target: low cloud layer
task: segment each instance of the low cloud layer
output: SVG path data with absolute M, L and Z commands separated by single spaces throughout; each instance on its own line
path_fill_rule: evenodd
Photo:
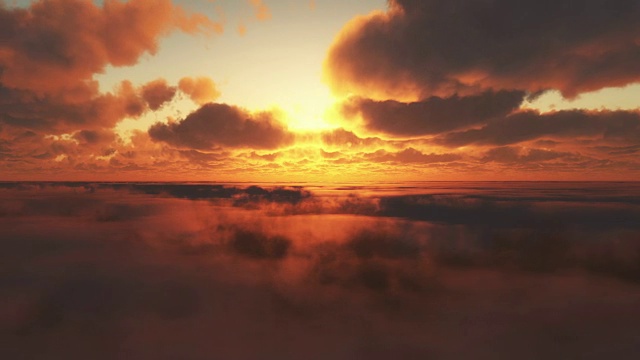
M 425 187 L 316 187 L 314 193 L 302 188 L 245 187 L 199 184 L 2 183 L 0 189 L 1 258 L 0 329 L 8 341 L 0 350 L 2 357 L 39 357 L 60 358 L 96 356 L 107 360 L 124 356 L 149 359 L 165 356 L 207 360 L 214 353 L 230 358 L 262 357 L 335 359 L 439 356 L 474 358 L 516 357 L 526 359 L 577 356 L 589 359 L 605 352 L 624 359 L 639 351 L 636 340 L 640 276 L 637 239 L 640 198 L 636 184 L 622 187 L 590 183 L 502 184 L 490 183 L 432 183 Z M 459 347 L 463 341 L 474 346 Z

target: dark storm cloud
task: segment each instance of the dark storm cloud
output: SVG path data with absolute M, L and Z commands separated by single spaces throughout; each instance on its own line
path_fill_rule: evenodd
M 494 92 L 490 91 L 477 95 L 464 97 L 456 96 L 446 98 L 430 97 L 420 102 L 404 103 L 391 100 L 385 101 L 375 101 L 370 99 L 354 98 L 343 104 L 343 113 L 348 117 L 361 115 L 368 129 L 394 135 L 409 136 L 436 134 L 480 124 L 484 124 L 496 118 L 504 117 L 518 108 L 524 99 L 526 93 L 518 91 L 506 91 Z
M 640 80 L 640 69 L 636 65 L 640 60 L 640 25 L 637 20 L 640 15 L 640 5 L 637 0 L 606 1 L 600 0 L 572 1 L 543 0 L 539 1 L 513 0 L 472 1 L 462 0 L 392 0 L 388 12 L 357 18 L 346 26 L 332 47 L 325 65 L 329 82 L 336 91 L 380 99 L 439 96 L 475 93 L 489 89 L 518 89 L 533 92 L 555 88 L 568 97 L 606 87 L 623 86 Z
M 293 140 L 293 135 L 269 113 L 262 113 L 253 115 L 240 108 L 224 104 L 209 103 L 203 106 L 180 122 L 167 124 L 158 123 L 149 128 L 149 134 L 153 140 L 165 142 L 176 147 L 205 150 L 223 147 L 265 149 L 272 149 L 292 144 Z
M 442 145 L 453 147 L 465 146 L 470 144 L 489 145 L 507 145 L 547 137 L 561 139 L 581 138 L 598 139 L 616 143 L 631 144 L 637 144 L 640 140 L 640 116 L 639 112 L 615 111 L 593 111 L 572 110 L 540 114 L 534 111 L 526 111 L 515 113 L 504 118 L 493 122 L 481 128 L 449 133 L 436 138 L 436 142 Z

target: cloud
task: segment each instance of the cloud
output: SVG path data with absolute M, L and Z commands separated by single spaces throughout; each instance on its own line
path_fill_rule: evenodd
M 179 122 L 168 124 L 157 123 L 148 130 L 152 139 L 180 147 L 205 150 L 220 147 L 234 147 L 241 148 L 246 147 L 258 149 L 272 149 L 291 144 L 294 138 L 284 126 L 278 123 L 270 113 L 262 113 L 253 115 L 240 108 L 224 104 L 208 103 Z
M 286 187 L 265 188 L 253 185 L 246 188 L 234 187 L 221 185 L 183 184 L 171 184 L 167 185 L 153 184 L 122 184 L 119 188 L 150 195 L 162 195 L 181 199 L 204 200 L 233 199 L 232 205 L 239 207 L 251 207 L 252 204 L 264 203 L 291 204 L 295 205 L 306 199 L 310 198 L 311 194 L 307 191 L 299 187 L 284 188 Z M 106 188 L 110 188 L 110 185 L 105 185 Z
M 39 96 L 28 90 L 20 90 L 5 88 L 0 83 L 0 92 L 3 96 L 0 100 L 0 122 L 13 127 L 33 130 L 48 134 L 72 133 L 78 130 L 90 130 L 113 127 L 120 121 L 127 117 L 137 118 L 149 110 L 157 110 L 164 104 L 172 100 L 177 89 L 168 85 L 164 79 L 157 79 L 137 88 L 129 81 L 122 81 L 113 92 L 100 93 L 97 82 L 93 81 L 83 83 L 73 90 L 68 92 L 64 91 Z
M 429 154 L 425 154 L 413 148 L 408 148 L 401 151 L 394 153 L 383 150 L 379 150 L 373 153 L 365 154 L 365 158 L 371 161 L 378 162 L 388 162 L 409 164 L 410 163 L 424 164 L 453 162 L 462 159 L 462 156 L 455 154 L 439 154 L 433 153 Z
M 263 0 L 249 0 L 250 4 L 254 7 L 256 19 L 262 21 L 271 19 L 272 15 L 269 8 L 268 8 L 266 4 L 264 4 Z
M 125 117 L 138 117 L 146 110 L 146 105 L 130 82 L 125 81 L 112 93 L 100 94 L 96 82 L 90 82 L 78 87 L 73 91 L 37 96 L 30 91 L 10 89 L 0 86 L 0 91 L 3 95 L 0 101 L 2 105 L 0 109 L 0 122 L 13 127 L 35 130 L 51 134 L 57 134 L 81 129 L 96 128 L 110 128 Z
M 265 201 L 264 208 L 228 207 L 231 198 L 204 199 L 158 195 L 171 188 L 220 192 L 221 184 L 34 183 L 0 183 L 0 263 L 4 271 L 0 275 L 0 330 L 7 341 L 0 349 L 2 358 L 91 358 L 98 350 L 101 358 L 157 359 L 161 357 L 207 359 L 214 353 L 233 359 L 244 358 L 324 359 L 442 358 L 560 358 L 576 354 L 582 358 L 604 353 L 627 359 L 636 353 L 640 268 L 638 261 L 638 187 L 587 183 L 431 183 L 423 187 L 313 187 L 318 191 L 297 204 Z M 360 201 L 380 201 L 384 211 L 369 215 L 344 207 L 340 216 L 330 210 L 337 200 L 351 200 L 360 193 Z M 273 208 L 293 206 L 300 210 L 292 216 L 271 213 Z M 265 193 L 257 188 L 233 187 L 240 193 Z M 309 201 L 321 205 L 309 214 Z
M 356 135 L 354 132 L 340 128 L 334 130 L 323 132 L 321 135 L 322 142 L 329 146 L 340 148 L 358 148 L 367 147 L 380 146 L 385 142 L 378 137 L 370 137 L 362 138 Z
M 478 95 L 462 97 L 456 95 L 447 98 L 431 97 L 419 102 L 404 103 L 391 100 L 385 101 L 377 101 L 369 99 L 355 98 L 348 101 L 342 105 L 342 111 L 347 117 L 362 116 L 367 129 L 393 135 L 406 136 L 414 136 L 440 133 L 479 124 L 484 124 L 496 118 L 504 117 L 518 108 L 524 99 L 524 92 L 518 91 L 505 91 L 495 92 L 489 91 Z
M 216 88 L 215 83 L 210 78 L 204 77 L 193 78 L 189 77 L 184 77 L 179 82 L 179 89 L 186 94 L 195 102 L 200 105 L 203 105 L 216 99 L 220 96 L 220 92 Z
M 144 85 L 141 90 L 141 94 L 144 99 L 151 110 L 155 111 L 162 107 L 165 103 L 171 101 L 175 95 L 176 91 L 176 87 L 172 87 L 167 84 L 166 80 L 162 79 L 158 79 Z
M 607 87 L 621 86 L 640 81 L 640 70 L 634 65 L 640 61 L 640 48 L 638 44 L 640 7 L 636 0 L 621 0 L 614 3 L 604 0 L 590 0 L 577 3 L 570 0 L 515 1 L 509 0 L 484 1 L 446 0 L 391 0 L 387 12 L 378 12 L 356 18 L 346 25 L 333 44 L 325 63 L 326 79 L 336 92 L 361 96 L 381 100 L 393 99 L 403 101 L 425 99 L 431 96 L 448 97 L 454 95 L 478 94 L 487 90 L 525 90 L 531 93 L 556 88 L 568 97 Z
M 238 229 L 235 232 L 230 244 L 232 250 L 240 255 L 255 259 L 281 259 L 287 256 L 288 251 L 291 246 L 291 241 L 285 237 L 281 236 L 268 236 L 262 233 Z
M 37 94 L 51 94 L 61 90 L 72 91 L 95 74 L 103 71 L 107 65 L 128 66 L 135 64 L 143 53 L 154 54 L 158 48 L 158 39 L 177 29 L 190 33 L 201 32 L 209 33 L 221 30 L 220 26 L 200 14 L 187 14 L 180 6 L 175 6 L 168 0 L 147 1 L 141 0 L 121 1 L 107 0 L 101 8 L 91 1 L 71 0 L 44 0 L 34 2 L 27 8 L 10 8 L 0 5 L 0 68 L 3 86 L 12 89 L 29 90 Z
M 640 15 L 640 5 L 635 0 L 622 0 L 613 5 L 603 0 L 589 0 L 576 4 L 572 1 L 536 1 L 391 0 L 387 10 L 356 17 L 344 27 L 329 50 L 324 66 L 324 78 L 336 94 L 350 97 L 341 106 L 342 115 L 352 122 L 351 127 L 388 139 L 368 149 L 367 153 L 340 152 L 347 155 L 335 160 L 344 163 L 385 161 L 402 164 L 432 163 L 427 154 L 446 154 L 446 148 L 458 148 L 460 158 L 450 157 L 442 166 L 459 173 L 488 173 L 499 169 L 509 171 L 511 177 L 526 169 L 547 172 L 603 174 L 604 169 L 620 169 L 619 174 L 637 170 L 637 161 L 631 156 L 640 142 L 638 111 L 598 111 L 576 110 L 543 113 L 523 108 L 522 103 L 553 89 L 570 98 L 586 92 L 640 82 L 640 72 L 635 65 L 640 59 L 640 27 L 635 19 Z
M 376 257 L 393 259 L 412 258 L 418 258 L 420 250 L 419 245 L 406 238 L 396 237 L 395 234 L 384 233 L 384 229 L 378 229 L 378 231 L 363 231 L 356 234 L 348 242 L 346 246 L 351 251 L 359 258 L 364 259 L 368 259 Z
M 515 113 L 477 129 L 473 129 L 446 134 L 439 137 L 434 141 L 439 144 L 451 147 L 465 146 L 470 144 L 489 145 L 508 145 L 548 137 L 552 139 L 599 139 L 620 144 L 638 144 L 640 140 L 640 113 L 632 111 L 596 111 L 570 110 L 542 114 L 535 111 L 524 111 Z
M 0 122 L 12 127 L 28 129 L 39 132 L 43 135 L 70 133 L 86 130 L 93 131 L 112 127 L 125 117 L 138 117 L 149 109 L 156 110 L 172 99 L 175 89 L 160 79 L 138 88 L 128 81 L 123 81 L 112 93 L 101 93 L 93 76 L 104 71 L 107 66 L 133 66 L 143 54 L 154 54 L 158 49 L 158 40 L 176 30 L 192 33 L 210 34 L 221 30 L 220 26 L 201 14 L 190 14 L 168 0 L 146 1 L 138 0 L 126 1 L 106 0 L 101 7 L 92 1 L 69 0 L 43 0 L 33 2 L 26 8 L 10 7 L 0 3 Z
M 489 150 L 482 159 L 483 161 L 490 162 L 494 162 L 511 164 L 542 163 L 557 160 L 574 161 L 583 159 L 583 157 L 572 153 L 541 149 L 525 149 L 514 147 L 498 147 Z
M 115 139 L 115 135 L 113 132 L 104 130 L 83 130 L 78 132 L 73 135 L 74 139 L 85 145 L 102 144 L 107 144 L 112 143 Z

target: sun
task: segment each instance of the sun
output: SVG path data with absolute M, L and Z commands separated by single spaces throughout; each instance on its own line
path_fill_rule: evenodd
M 304 98 L 299 98 L 286 104 L 275 105 L 284 112 L 282 121 L 286 123 L 290 130 L 297 131 L 318 131 L 332 129 L 338 127 L 336 116 L 334 109 L 339 100 L 336 98 L 328 90 L 325 92 L 315 92 L 313 96 L 309 96 Z

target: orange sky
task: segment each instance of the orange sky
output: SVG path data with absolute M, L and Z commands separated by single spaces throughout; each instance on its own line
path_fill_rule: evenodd
M 317 182 L 438 180 L 636 180 L 640 174 L 640 113 L 639 109 L 640 7 L 634 0 L 617 1 L 591 0 L 557 10 L 557 1 L 469 3 L 464 1 L 412 0 L 338 2 L 280 1 L 119 1 L 44 0 L 7 2 L 0 6 L 0 180 L 255 181 Z

